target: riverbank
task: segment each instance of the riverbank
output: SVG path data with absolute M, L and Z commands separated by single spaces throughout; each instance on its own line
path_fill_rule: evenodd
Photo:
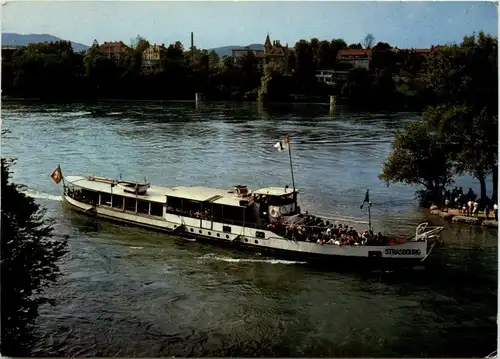
M 431 206 L 430 213 L 433 215 L 439 216 L 446 220 L 450 221 L 454 223 L 462 223 L 467 224 L 480 225 L 484 227 L 498 228 L 498 221 L 495 219 L 493 211 L 491 211 L 487 219 L 484 214 L 485 213 L 480 213 L 476 216 L 468 216 L 461 213 L 461 210 L 457 209 L 445 209 L 441 210 L 436 206 Z
M 288 100 L 259 102 L 257 99 L 241 98 L 227 98 L 229 99 L 207 97 L 201 101 L 196 101 L 195 96 L 191 99 L 172 99 L 144 98 L 125 97 L 121 98 L 99 97 L 70 97 L 54 98 L 28 97 L 4 95 L 0 98 L 2 102 L 31 102 L 54 103 L 97 103 L 102 102 L 115 103 L 124 103 L 122 102 L 136 103 L 197 103 L 201 104 L 206 103 L 219 103 L 223 102 L 238 103 L 252 103 L 270 105 L 293 105 L 297 104 L 304 105 L 315 105 L 328 106 L 331 108 L 341 106 L 353 111 L 381 111 L 386 112 L 411 111 L 420 112 L 424 106 L 414 106 L 406 104 L 400 106 L 396 106 L 389 104 L 379 104 L 379 106 L 366 106 L 360 103 L 354 103 L 347 101 L 339 96 L 336 96 L 333 104 L 330 95 L 318 96 L 308 96 L 298 98 L 292 94 Z

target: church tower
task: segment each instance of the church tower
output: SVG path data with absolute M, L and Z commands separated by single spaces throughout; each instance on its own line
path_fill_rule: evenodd
M 266 52 L 267 52 L 272 48 L 272 44 L 269 36 L 269 34 L 268 32 L 265 42 L 264 47 Z

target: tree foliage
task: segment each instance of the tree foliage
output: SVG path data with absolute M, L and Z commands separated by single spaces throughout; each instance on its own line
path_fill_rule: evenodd
M 391 153 L 383 165 L 382 170 L 382 174 L 378 177 L 388 184 L 400 182 L 415 186 L 421 186 L 436 199 L 442 188 L 452 183 L 453 169 L 451 159 L 447 152 L 443 151 L 437 135 L 432 133 L 424 123 L 411 123 L 407 129 L 397 134 L 392 145 L 392 149 Z
M 498 97 L 497 38 L 479 32 L 478 36 L 467 36 L 460 45 L 447 46 L 435 52 L 426 62 L 424 71 L 418 80 L 423 90 L 432 95 L 433 106 L 428 106 L 423 113 L 422 130 L 428 127 L 429 135 L 438 140 L 442 152 L 447 154 L 447 162 L 452 163 L 453 173 L 459 175 L 465 173 L 471 174 L 479 180 L 481 188 L 480 193 L 482 201 L 489 201 L 486 189 L 486 176 L 491 174 L 493 182 L 493 198 L 497 197 L 498 176 Z M 427 173 L 425 167 L 432 168 L 435 164 L 431 158 L 427 158 L 428 165 L 420 167 L 404 167 L 397 173 L 384 165 L 382 177 L 387 181 L 408 182 Z M 399 146 L 395 146 L 389 158 L 389 164 L 392 158 L 398 158 Z M 414 137 L 415 147 L 421 146 L 421 137 Z
M 2 291 L 1 304 L 2 319 L 1 342 L 1 351 L 4 356 L 25 356 L 29 355 L 32 338 L 32 329 L 40 305 L 49 302 L 47 298 L 42 297 L 43 288 L 55 282 L 60 273 L 57 262 L 66 253 L 66 239 L 53 237 L 51 223 L 44 219 L 45 212 L 35 202 L 20 191 L 20 186 L 10 182 L 10 174 L 9 167 L 12 162 L 2 158 L 1 163 L 1 278 Z
M 219 59 L 215 52 L 199 49 L 185 49 L 180 41 L 160 46 L 160 60 L 143 64 L 143 51 L 152 45 L 139 34 L 127 49 L 117 58 L 105 53 L 100 46 L 93 46 L 85 53 L 74 53 L 69 42 L 34 44 L 14 52 L 5 50 L 2 54 L 2 90 L 5 95 L 24 97 L 36 97 L 52 100 L 111 98 L 134 99 L 163 99 L 178 100 L 193 99 L 196 92 L 204 92 L 208 99 L 220 100 L 231 99 L 256 99 L 263 75 L 263 56 L 257 56 L 251 51 L 243 57 Z M 339 95 L 351 106 L 396 109 L 408 106 L 420 106 L 429 102 L 428 94 L 436 95 L 428 86 L 420 86 L 420 76 L 425 66 L 427 57 L 417 52 L 393 50 L 389 43 L 379 42 L 373 48 L 374 38 L 369 35 L 364 43 L 372 48 L 372 63 L 365 76 L 358 76 L 360 71 L 348 63 L 339 61 L 339 51 L 345 49 L 363 49 L 361 43 L 348 45 L 343 39 L 334 38 L 330 41 L 315 38 L 299 41 L 290 49 L 288 58 L 284 61 L 274 56 L 268 56 L 265 60 L 266 65 L 273 62 L 280 67 L 281 77 L 286 77 L 286 86 L 277 86 L 283 93 L 276 97 L 286 102 L 290 94 L 315 95 Z M 345 75 L 335 76 L 327 86 L 318 82 L 317 70 L 353 71 L 346 79 Z
M 481 188 L 480 193 L 482 200 L 487 201 L 486 183 L 485 179 L 488 174 L 492 174 L 494 191 L 492 198 L 496 198 L 498 162 L 498 72 L 497 39 L 481 32 L 476 36 L 467 36 L 460 45 L 451 46 L 438 53 L 429 61 L 423 78 L 423 82 L 427 88 L 432 89 L 439 105 L 429 107 L 424 113 L 424 120 L 432 126 L 440 135 L 447 148 L 454 156 L 456 172 L 471 174 L 479 180 Z

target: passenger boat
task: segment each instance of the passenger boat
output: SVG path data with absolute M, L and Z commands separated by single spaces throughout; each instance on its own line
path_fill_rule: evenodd
M 357 259 L 376 261 L 389 261 L 395 263 L 411 263 L 425 261 L 439 238 L 443 227 L 429 228 L 425 222 L 417 227 L 415 235 L 407 239 L 379 237 L 376 241 L 373 234 L 367 238 L 356 235 L 357 240 L 346 243 L 330 237 L 334 225 L 317 216 L 302 212 L 297 204 L 299 191 L 294 188 L 269 187 L 252 190 L 242 184 L 230 189 L 222 189 L 194 186 L 165 187 L 101 177 L 68 176 L 63 177 L 59 166 L 51 177 L 57 182 L 62 180 L 64 185 L 64 199 L 72 208 L 93 216 L 165 231 L 178 235 L 210 240 L 232 246 L 252 248 L 262 253 L 270 252 L 281 257 L 310 260 L 325 259 L 329 261 L 345 258 L 350 260 Z

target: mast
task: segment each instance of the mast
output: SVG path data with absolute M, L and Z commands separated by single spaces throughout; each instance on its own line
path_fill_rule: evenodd
M 371 220 L 371 209 L 372 203 L 369 198 L 369 189 L 367 189 L 364 200 L 361 206 L 360 205 L 360 209 L 363 209 L 364 204 L 367 203 L 368 203 L 368 207 L 369 223 L 369 230 L 372 231 Z
M 371 218 L 371 210 L 372 202 L 369 202 L 368 210 L 369 220 L 369 229 L 370 233 L 372 231 Z
M 290 137 L 287 135 L 285 138 L 285 142 L 287 143 L 289 155 L 290 166 L 292 182 L 293 189 L 295 201 L 295 205 L 296 205 L 295 209 L 297 209 L 297 195 L 295 185 L 294 176 L 292 159 L 291 152 L 291 146 Z

